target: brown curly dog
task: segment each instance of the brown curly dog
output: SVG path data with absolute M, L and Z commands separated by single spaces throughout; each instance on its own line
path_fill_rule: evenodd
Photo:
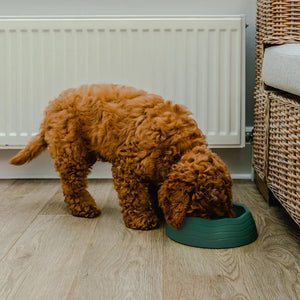
M 234 217 L 232 206 L 232 180 L 226 166 L 217 155 L 212 153 L 208 147 L 205 137 L 199 129 L 194 119 L 190 117 L 191 113 L 184 107 L 164 100 L 159 96 L 129 87 L 114 85 L 91 85 L 65 91 L 46 108 L 44 120 L 41 125 L 39 134 L 30 141 L 28 145 L 11 160 L 11 164 L 20 165 L 30 161 L 47 148 L 51 156 L 55 161 L 55 166 L 60 175 L 65 200 L 74 216 L 95 218 L 101 212 L 87 189 L 87 176 L 96 160 L 112 162 L 112 172 L 115 187 L 118 193 L 124 221 L 128 228 L 148 230 L 159 226 L 160 209 L 162 209 L 166 222 L 175 228 L 179 228 L 186 214 L 210 219 L 215 216 Z

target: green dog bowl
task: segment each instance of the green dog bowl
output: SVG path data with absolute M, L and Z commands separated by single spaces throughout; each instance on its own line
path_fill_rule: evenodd
M 195 217 L 186 217 L 183 222 L 181 228 L 177 230 L 169 225 L 167 225 L 166 233 L 171 239 L 182 244 L 204 248 L 231 248 L 246 245 L 256 240 L 258 235 L 255 223 L 250 211 L 247 207 L 241 204 L 234 203 L 233 207 L 236 214 L 236 218 L 218 218 L 211 220 Z

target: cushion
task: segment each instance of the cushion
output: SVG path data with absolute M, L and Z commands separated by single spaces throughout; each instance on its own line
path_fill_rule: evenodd
M 262 71 L 262 78 L 265 83 L 270 86 L 293 94 L 300 96 L 300 44 L 294 43 L 296 44 L 288 44 L 270 47 L 265 49 Z

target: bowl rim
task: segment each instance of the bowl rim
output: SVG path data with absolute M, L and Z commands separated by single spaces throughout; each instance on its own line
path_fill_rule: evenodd
M 246 206 L 242 204 L 233 202 L 233 206 L 241 207 L 245 210 L 244 211 L 240 216 L 233 218 L 228 218 L 228 217 L 217 219 L 211 219 L 211 220 L 193 216 L 187 216 L 184 218 L 184 222 L 188 222 L 192 220 L 197 220 L 198 222 L 210 224 L 215 223 L 213 224 L 228 222 L 238 222 L 242 219 L 245 218 L 246 215 L 251 214 L 251 213 L 247 206 Z

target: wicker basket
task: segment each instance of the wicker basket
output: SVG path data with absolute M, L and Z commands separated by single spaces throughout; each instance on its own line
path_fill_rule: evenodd
M 261 73 L 263 57 L 265 48 L 274 45 L 296 42 L 300 42 L 300 1 L 282 0 L 257 0 L 257 7 L 256 55 L 256 76 L 255 99 L 254 128 L 253 153 L 253 165 L 256 172 L 260 179 L 265 182 L 276 198 L 280 201 L 296 222 L 300 227 L 300 168 L 299 164 L 300 150 L 300 110 L 299 106 L 300 100 L 286 93 L 281 93 L 267 88 L 262 81 Z
M 296 222 L 300 227 L 300 102 L 282 96 L 276 93 L 270 93 L 270 113 L 269 136 L 269 165 L 267 181 L 267 185 L 276 197 L 282 204 Z
M 294 42 L 300 42 L 300 1 L 282 0 L 257 0 L 257 20 L 256 43 L 256 76 L 255 99 L 254 133 L 253 150 L 253 162 L 255 170 L 263 181 L 267 177 L 268 163 L 268 135 L 269 113 L 269 108 L 268 93 L 265 88 L 261 78 L 262 64 L 265 47 L 272 45 L 289 43 Z

